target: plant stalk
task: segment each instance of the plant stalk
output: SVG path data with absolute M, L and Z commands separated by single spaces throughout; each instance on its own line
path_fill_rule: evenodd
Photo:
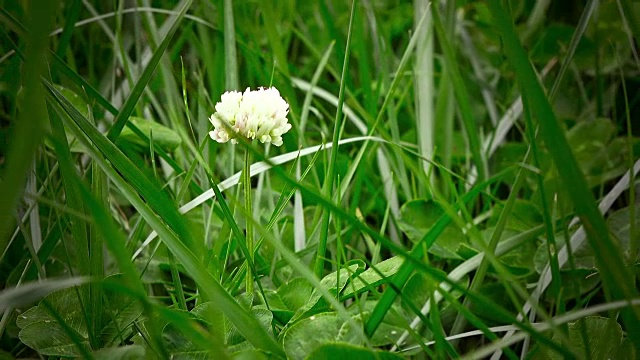
M 251 160 L 251 152 L 248 148 L 245 149 L 244 166 L 242 173 L 242 179 L 244 190 L 245 213 L 246 221 L 245 219 L 246 227 L 246 240 L 250 258 L 246 259 L 249 265 L 253 262 L 254 243 L 253 234 L 253 226 L 250 218 L 253 214 L 252 207 L 251 178 L 250 170 Z M 251 270 L 251 266 L 247 266 L 246 285 L 246 289 L 247 293 L 253 293 L 254 286 L 253 277 L 254 275 Z

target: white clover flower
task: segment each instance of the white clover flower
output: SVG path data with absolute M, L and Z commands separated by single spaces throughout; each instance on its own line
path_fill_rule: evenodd
M 248 88 L 242 93 L 235 91 L 225 92 L 221 97 L 221 101 L 216 104 L 215 108 L 216 112 L 209 118 L 215 129 L 210 132 L 210 137 L 220 143 L 224 143 L 230 140 L 233 143 L 237 143 L 237 137 L 242 136 L 250 140 L 258 139 L 261 143 L 271 143 L 276 146 L 282 146 L 282 136 L 292 128 L 286 117 L 289 110 L 289 105 L 280 95 L 279 91 L 275 87 L 262 88 L 252 91 Z

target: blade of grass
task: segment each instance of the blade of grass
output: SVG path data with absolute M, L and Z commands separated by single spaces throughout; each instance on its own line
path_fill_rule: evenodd
M 618 0 L 619 3 L 624 12 L 623 16 L 625 17 L 633 34 L 636 39 L 640 39 L 640 18 L 635 10 L 632 0 Z
M 430 5 L 430 0 L 414 0 L 414 17 L 415 31 L 419 33 L 416 48 L 416 60 L 414 66 L 414 75 L 416 118 L 416 125 L 418 137 L 419 152 L 423 158 L 430 160 L 434 160 L 434 129 L 436 128 L 434 114 L 434 60 L 434 47 L 432 15 L 428 9 Z M 424 172 L 431 184 L 434 184 L 434 179 L 429 161 L 422 162 Z M 418 28 L 418 24 L 423 15 L 425 17 L 424 24 Z M 428 186 L 421 187 L 423 197 L 428 190 Z
M 481 146 L 478 134 L 478 123 L 474 117 L 467 88 L 463 80 L 457 64 L 452 44 L 448 38 L 441 20 L 437 8 L 432 10 L 434 23 L 437 36 L 443 51 L 445 60 L 447 64 L 446 67 L 457 102 L 459 112 L 472 155 L 473 160 L 478 170 L 478 180 L 481 181 L 487 178 L 488 174 L 486 164 L 486 160 L 483 155 L 481 150 Z M 432 2 L 432 7 L 436 6 Z
M 347 75 L 348 73 L 351 45 L 352 32 L 356 6 L 356 1 L 353 0 L 351 4 L 351 10 L 348 31 L 344 60 L 340 84 L 337 108 L 334 124 L 334 129 L 332 141 L 331 156 L 329 162 L 323 187 L 323 192 L 325 196 L 330 197 L 333 192 L 333 187 L 336 174 L 335 164 L 337 159 L 340 136 L 343 120 L 342 108 L 344 101 L 344 95 Z M 325 260 L 330 217 L 331 213 L 326 208 L 323 214 L 317 253 L 315 259 L 314 272 L 318 278 L 322 278 L 324 270 L 324 260 Z
M 88 248 L 90 267 L 90 276 L 97 282 L 89 284 L 89 312 L 91 315 L 90 319 L 94 334 L 100 334 L 103 329 L 103 291 L 101 281 L 105 275 L 104 271 L 105 267 L 103 250 L 105 245 L 104 238 L 102 232 L 97 229 L 97 224 L 89 224 Z M 96 201 L 104 207 L 108 202 L 108 188 L 106 176 L 96 164 L 92 162 L 91 169 L 91 192 Z M 98 341 L 98 347 L 105 346 Z M 86 199 L 82 200 L 86 205 Z
M 629 300 L 611 302 L 597 305 L 562 315 L 554 318 L 552 322 L 542 323 L 535 323 L 531 325 L 540 332 L 546 331 L 552 327 L 565 324 L 579 320 L 588 316 L 609 311 L 624 309 L 631 306 L 636 307 L 640 306 L 640 299 L 631 299 Z M 504 337 L 499 341 L 465 355 L 462 359 L 476 359 L 485 357 L 495 351 L 516 343 L 528 337 L 528 335 L 521 332 L 512 337 L 508 338 Z M 509 326 L 507 331 L 513 331 Z
M 8 308 L 22 307 L 37 301 L 43 298 L 52 292 L 84 284 L 90 281 L 90 277 L 71 277 L 73 278 L 55 279 L 43 279 L 35 282 L 31 282 L 15 287 L 3 289 L 0 293 L 0 312 L 4 312 Z
M 593 315 L 608 311 L 615 310 L 629 306 L 629 302 L 625 301 L 616 302 L 601 304 L 556 317 L 552 320 L 555 326 L 565 324 Z M 486 347 L 465 355 L 464 359 L 475 359 L 485 357 L 497 349 L 509 346 L 529 336 L 521 332 L 509 340 L 504 339 L 499 342 L 491 344 Z M 464 339 L 473 336 L 483 335 L 483 332 L 478 330 L 471 331 L 446 337 L 445 340 L 451 340 Z M 519 329 L 511 324 L 504 326 L 498 326 L 489 328 L 490 331 L 497 333 L 497 332 L 518 331 Z M 552 326 L 548 323 L 532 323 L 532 327 L 541 332 L 547 330 Z M 634 299 L 630 302 L 633 307 L 640 305 L 640 299 Z M 418 346 L 405 348 L 400 350 L 402 352 L 407 352 L 418 348 Z M 427 341 L 424 345 L 433 345 L 436 341 Z
M 223 10 L 224 12 L 224 43 L 225 65 L 225 86 L 226 90 L 240 90 L 238 71 L 238 68 L 236 50 L 236 37 L 234 23 L 233 5 L 232 0 L 224 0 Z
M 532 67 L 528 57 L 519 40 L 511 19 L 499 0 L 489 0 L 489 8 L 493 17 L 495 26 L 503 40 L 505 53 L 516 72 L 518 82 L 525 99 L 524 106 L 530 107 L 532 116 L 539 122 L 541 135 L 552 155 L 558 172 L 566 185 L 566 189 L 574 205 L 576 211 L 587 232 L 589 242 L 595 253 L 598 268 L 602 276 L 605 292 L 609 298 L 614 300 L 629 299 L 637 296 L 637 291 L 631 283 L 631 277 L 626 267 L 619 249 L 611 240 L 605 222 L 597 207 L 593 196 L 569 146 L 563 130 L 557 120 Z M 623 321 L 636 348 L 640 348 L 640 309 L 628 308 L 621 311 Z
M 94 100 L 110 113 L 116 117 L 120 112 L 92 86 L 74 71 L 61 59 L 55 55 L 53 55 L 53 62 L 54 68 L 64 74 L 70 80 L 83 89 L 90 98 Z M 179 174 L 183 173 L 184 171 L 176 161 L 163 149 L 158 144 L 153 144 L 155 154 L 156 153 L 165 161 Z M 135 135 L 147 144 L 151 144 L 149 137 L 145 134 L 134 124 L 130 122 L 126 122 L 126 126 L 133 131 Z M 203 191 L 194 181 L 190 181 L 189 184 L 191 189 L 199 193 Z
M 92 136 L 92 140 L 104 158 L 108 159 L 122 174 L 125 178 L 158 214 L 186 244 L 192 245 L 194 242 L 184 220 L 170 200 L 166 193 L 158 189 L 156 185 L 143 174 L 140 171 L 120 150 L 93 127 L 68 101 L 65 97 L 49 84 L 45 82 L 50 94 L 61 104 L 65 106 L 65 111 L 74 115 L 73 119 L 77 125 L 85 133 Z
M 311 103 L 313 99 L 313 90 L 316 86 L 329 60 L 336 41 L 332 41 L 323 54 L 317 66 L 305 95 L 298 126 L 298 133 L 303 134 L 305 133 L 308 116 L 311 108 Z M 294 201 L 294 248 L 296 252 L 300 251 L 306 247 L 306 235 L 304 218 L 303 201 L 300 191 L 296 191 Z M 307 144 L 305 136 L 299 136 L 299 145 L 306 148 Z M 296 176 L 299 177 L 301 164 L 297 163 Z
M 516 176 L 516 179 L 505 204 L 500 214 L 488 244 L 485 250 L 495 255 L 496 249 L 500 239 L 510 217 L 518 195 L 525 178 L 523 168 L 520 168 Z M 490 264 L 487 257 L 484 256 L 477 270 L 469 287 L 469 291 L 479 291 L 482 286 Z M 450 333 L 455 334 L 459 333 L 463 330 L 466 323 L 465 318 L 459 313 L 455 320 Z M 528 151 L 522 163 L 526 163 L 530 153 Z M 466 299 L 462 306 L 469 307 L 469 303 Z
M 180 12 L 175 18 L 165 37 L 154 52 L 152 57 L 137 81 L 115 119 L 107 135 L 108 139 L 113 142 L 117 139 L 128 120 L 143 92 L 150 80 L 173 36 L 179 27 L 182 19 L 189 8 L 193 0 L 184 0 L 184 4 Z
M 26 173 L 31 165 L 36 151 L 44 135 L 47 115 L 43 89 L 40 83 L 40 76 L 46 72 L 46 57 L 48 45 L 48 33 L 52 27 L 58 3 L 57 1 L 53 0 L 44 3 L 39 6 L 30 6 L 28 14 L 29 22 L 29 30 L 26 41 L 25 60 L 22 70 L 22 85 L 24 89 L 24 96 L 7 151 L 0 189 L 0 219 L 0 251 L 4 252 L 12 224 L 14 220 L 15 210 L 24 187 L 26 179 Z
M 573 61 L 574 55 L 586 31 L 593 14 L 599 5 L 599 1 L 595 0 L 590 0 L 586 5 L 573 34 L 565 56 L 561 64 L 559 72 L 555 79 L 549 94 L 549 102 L 553 101 L 566 72 Z
M 35 199 L 29 198 L 25 199 L 26 207 L 33 207 L 34 209 L 29 216 L 29 223 L 32 246 L 37 252 L 42 244 L 42 231 L 41 226 L 40 211 L 38 203 Z M 26 187 L 26 192 L 34 194 L 38 191 L 36 189 L 37 185 L 36 172 L 37 170 L 35 161 L 29 171 L 28 171 Z

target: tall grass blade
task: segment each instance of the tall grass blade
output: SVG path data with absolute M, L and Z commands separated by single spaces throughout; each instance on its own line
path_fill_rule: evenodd
M 226 67 L 225 76 L 225 88 L 228 90 L 240 90 L 236 49 L 236 39 L 234 21 L 233 4 L 232 0 L 224 0 L 223 9 L 224 15 L 224 37 L 225 69 Z
M 481 146 L 478 131 L 478 124 L 473 113 L 467 88 L 463 80 L 457 63 L 452 45 L 446 34 L 443 24 L 437 9 L 432 10 L 435 29 L 442 48 L 447 65 L 446 69 L 453 87 L 453 91 L 456 97 L 459 112 L 472 155 L 474 163 L 478 170 L 478 180 L 483 181 L 488 175 L 485 157 L 481 151 Z
M 345 53 L 341 78 L 340 83 L 340 87 L 332 141 L 331 156 L 329 162 L 323 187 L 323 192 L 325 196 L 330 197 L 333 192 L 333 187 L 336 175 L 335 165 L 338 154 L 338 149 L 343 120 L 342 108 L 344 100 L 345 87 L 347 80 L 351 48 L 351 44 L 353 25 L 356 7 L 356 1 L 352 0 L 351 9 Z M 314 267 L 316 276 L 321 278 L 324 271 L 324 264 L 326 253 L 330 217 L 331 213 L 326 208 L 323 214 L 318 247 Z
M 40 76 L 45 74 L 49 38 L 48 33 L 53 26 L 54 16 L 59 1 L 52 0 L 44 3 L 39 6 L 30 6 L 28 14 L 29 22 L 29 30 L 26 41 L 25 60 L 22 70 L 22 85 L 24 89 L 24 96 L 19 106 L 20 110 L 6 154 L 4 169 L 1 176 L 2 180 L 2 186 L 0 186 L 0 212 L 0 251 L 4 252 L 11 226 L 14 221 L 15 210 L 25 184 L 27 172 L 32 165 L 35 153 L 44 135 L 47 116 L 47 112 L 42 85 L 40 83 Z
M 416 125 L 418 137 L 419 151 L 422 157 L 426 159 L 422 163 L 425 174 L 432 184 L 434 179 L 431 173 L 431 165 L 428 160 L 434 160 L 434 131 L 436 127 L 434 115 L 434 39 L 432 17 L 428 9 L 430 5 L 430 1 L 426 0 L 414 0 L 414 21 L 418 38 L 416 48 L 416 60 L 414 66 L 414 77 L 416 116 Z M 424 24 L 420 27 L 417 26 L 423 16 L 425 16 Z
M 107 137 L 112 142 L 116 140 L 127 122 L 143 92 L 151 78 L 173 36 L 179 27 L 183 18 L 190 6 L 193 0 L 184 0 L 182 8 L 174 20 L 163 40 L 154 52 L 152 57 L 137 81 L 119 112 L 115 119 L 113 124 L 109 130 Z

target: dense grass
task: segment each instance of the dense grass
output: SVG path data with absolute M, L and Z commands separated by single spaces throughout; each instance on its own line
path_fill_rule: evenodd
M 631 0 L 569 2 L 491 0 L 487 2 L 333 1 L 100 1 L 1 1 L 0 95 L 2 99 L 0 165 L 0 357 L 165 358 L 525 358 L 635 359 L 640 346 L 640 297 L 638 293 L 640 217 L 637 174 L 640 169 L 640 126 L 637 120 L 640 61 L 634 41 L 640 36 L 640 9 Z M 290 105 L 289 130 L 281 147 L 246 141 L 220 144 L 210 139 L 210 116 L 223 91 L 275 86 Z

